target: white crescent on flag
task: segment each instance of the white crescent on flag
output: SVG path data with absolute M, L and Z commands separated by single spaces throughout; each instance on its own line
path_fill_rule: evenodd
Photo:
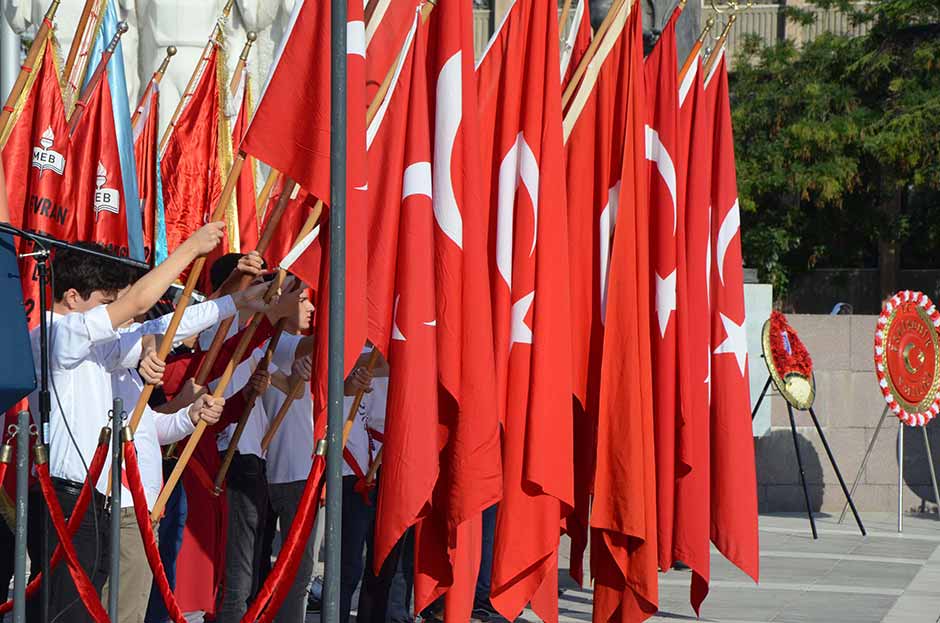
M 436 221 L 440 229 L 462 250 L 462 218 L 453 187 L 451 166 L 456 139 L 462 120 L 462 52 L 457 52 L 444 65 L 440 73 L 436 89 L 435 135 L 434 146 L 434 187 L 439 190 L 433 197 L 433 206 Z

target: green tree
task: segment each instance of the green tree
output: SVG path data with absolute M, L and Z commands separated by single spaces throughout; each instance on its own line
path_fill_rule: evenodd
M 822 8 L 837 7 L 871 28 L 861 37 L 824 35 L 798 48 L 789 40 L 765 48 L 757 38 L 749 38 L 737 63 L 731 86 L 745 261 L 783 293 L 793 275 L 817 267 L 880 267 L 882 293 L 892 292 L 901 263 L 911 267 L 938 266 L 935 254 L 940 237 L 940 4 L 935 0 L 881 0 L 859 7 L 844 0 L 815 0 Z M 813 18 L 811 13 L 789 10 L 790 19 L 804 21 Z M 926 254 L 920 247 L 933 246 Z

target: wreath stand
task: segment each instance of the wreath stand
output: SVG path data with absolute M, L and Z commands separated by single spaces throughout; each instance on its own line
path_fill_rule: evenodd
M 770 389 L 773 382 L 778 394 L 786 400 L 791 432 L 809 521 L 814 541 L 819 538 L 812 509 L 799 445 L 794 410 L 801 410 L 809 413 L 830 462 L 834 470 L 846 499 L 846 505 L 850 506 L 862 536 L 867 534 L 852 497 L 852 492 L 848 489 L 826 437 L 812 406 L 815 398 L 815 381 L 814 376 L 807 378 L 797 373 L 789 373 L 781 374 L 775 361 L 770 343 L 771 337 L 771 319 L 767 319 L 762 330 L 762 356 L 768 369 L 768 377 L 752 412 L 752 421 Z M 791 383 L 798 380 L 807 391 L 803 397 L 796 397 L 791 390 Z M 792 334 L 788 339 L 799 343 L 799 339 L 790 327 L 786 325 Z
M 898 417 L 897 447 L 898 469 L 897 525 L 899 534 L 903 532 L 903 515 L 904 425 L 917 426 L 922 429 L 935 501 L 940 505 L 940 492 L 926 425 L 940 412 L 940 337 L 937 332 L 940 327 L 940 313 L 927 296 L 919 292 L 901 291 L 884 304 L 875 333 L 874 350 L 875 369 L 881 391 L 886 403 L 852 486 L 854 492 L 863 473 L 889 411 Z M 925 379 L 925 371 L 931 369 L 924 366 L 928 356 L 933 359 L 932 379 Z M 844 506 L 838 522 L 843 522 L 846 512 Z M 902 322 L 894 323 L 899 316 Z

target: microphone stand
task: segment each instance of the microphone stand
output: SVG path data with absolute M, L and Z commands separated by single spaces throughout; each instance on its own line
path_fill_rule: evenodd
M 148 264 L 127 258 L 122 258 L 69 243 L 47 235 L 26 231 L 6 223 L 0 223 L 0 232 L 33 242 L 35 250 L 17 257 L 32 257 L 36 260 L 39 286 L 40 385 L 38 395 L 40 422 L 37 444 L 47 446 L 49 442 L 49 421 L 51 410 L 51 398 L 49 390 L 49 378 L 48 317 L 49 305 L 47 297 L 48 267 L 52 248 L 67 249 L 137 268 L 150 269 Z M 40 621 L 49 622 L 50 585 L 50 570 L 49 515 L 46 511 L 42 514 L 41 553 L 41 568 L 43 580 L 41 584 L 40 605 Z M 26 502 L 20 500 L 21 496 L 25 499 L 27 492 L 25 488 L 17 487 L 17 507 Z M 16 530 L 17 552 L 20 546 L 19 539 L 23 539 L 25 549 L 26 530 Z M 18 461 L 16 470 L 25 469 L 27 463 Z

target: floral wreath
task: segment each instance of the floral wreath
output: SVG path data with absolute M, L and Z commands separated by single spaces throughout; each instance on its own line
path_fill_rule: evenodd
M 773 311 L 770 318 L 770 340 L 771 352 L 774 364 L 783 378 L 792 373 L 797 373 L 807 378 L 811 377 L 813 373 L 813 364 L 810 355 L 795 331 L 789 324 L 784 314 L 778 311 Z
M 890 411 L 908 426 L 924 426 L 940 413 L 940 392 L 936 392 L 931 402 L 923 411 L 910 412 L 901 404 L 904 400 L 899 402 L 894 394 L 888 377 L 884 346 L 889 323 L 896 309 L 906 302 L 913 302 L 922 308 L 926 313 L 935 330 L 940 329 L 940 313 L 928 296 L 920 292 L 905 290 L 894 295 L 884 305 L 877 324 L 874 343 L 874 360 L 876 373 L 881 391 Z

